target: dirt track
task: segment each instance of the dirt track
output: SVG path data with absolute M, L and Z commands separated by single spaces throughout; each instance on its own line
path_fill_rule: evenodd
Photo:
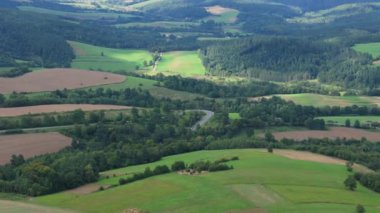
M 58 133 L 50 132 L 52 133 L 21 134 L 17 135 L 6 135 L 0 136 L 0 165 L 7 163 L 11 158 L 12 154 L 22 154 L 25 158 L 29 158 L 38 155 L 49 153 L 56 152 L 67 146 L 71 144 L 72 139 Z
M 60 89 L 74 89 L 100 85 L 119 83 L 123 82 L 125 80 L 125 76 L 109 73 L 93 71 L 73 69 L 47 69 L 45 70 L 28 73 L 22 76 L 14 78 L 0 78 L 0 93 L 12 93 L 13 91 L 20 92 L 35 92 L 52 91 Z
M 0 117 L 10 117 L 23 115 L 30 114 L 40 114 L 45 113 L 62 112 L 66 112 L 73 111 L 77 109 L 81 109 L 84 111 L 108 110 L 116 110 L 127 109 L 131 108 L 127 106 L 107 105 L 102 105 L 82 104 L 57 104 L 53 105 L 44 105 L 32 106 L 24 107 L 4 108 L 0 108 Z
M 335 139 L 335 138 L 360 139 L 364 137 L 368 140 L 371 141 L 376 142 L 380 142 L 380 132 L 372 132 L 359 129 L 340 127 L 334 127 L 329 130 L 325 131 L 308 130 L 281 132 L 277 132 L 273 133 L 276 139 L 280 140 L 284 138 L 286 138 L 298 140 L 302 140 L 310 138 L 321 138 L 319 139 L 328 138 Z

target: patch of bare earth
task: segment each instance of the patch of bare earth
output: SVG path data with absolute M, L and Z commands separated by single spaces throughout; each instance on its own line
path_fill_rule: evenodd
M 90 183 L 92 184 L 87 184 L 76 188 L 74 189 L 69 190 L 66 192 L 78 195 L 84 195 L 92 193 L 98 191 L 102 185 L 101 185 L 94 183 Z M 108 186 L 103 186 L 104 188 L 108 188 Z
M 68 112 L 80 109 L 84 111 L 110 110 L 120 110 L 127 109 L 131 108 L 127 106 L 109 105 L 102 105 L 82 104 L 57 104 L 53 105 L 44 105 L 32 106 L 24 107 L 4 108 L 0 108 L 0 117 L 10 117 L 31 114 L 53 113 L 56 112 Z
M 340 159 L 327 156 L 313 153 L 309 152 L 292 150 L 285 150 L 275 149 L 273 152 L 274 154 L 282 156 L 290 159 L 307 161 L 314 162 L 329 164 L 344 165 L 345 165 L 347 161 Z M 359 164 L 354 164 L 354 167 L 353 165 L 355 171 L 366 172 L 371 172 L 371 170 Z
M 309 152 L 298 151 L 292 150 L 280 150 L 276 149 L 273 153 L 278 155 L 286 157 L 291 159 L 309 161 L 323 163 L 330 164 L 345 165 L 346 162 L 347 161 L 336 158 L 326 156 L 313 153 Z
M 374 61 L 373 64 L 376 65 L 380 65 L 380 60 L 376 60 L 378 61 Z
M 205 8 L 207 12 L 213 15 L 221 15 L 225 13 L 233 11 L 234 9 L 222 7 L 223 6 L 215 5 L 217 6 L 207 7 Z
M 371 132 L 364 130 L 352 128 L 338 127 L 334 127 L 330 129 L 325 131 L 313 130 L 287 131 L 289 132 L 277 132 L 273 133 L 276 139 L 280 140 L 285 138 L 297 140 L 304 140 L 310 138 L 317 138 L 321 139 L 326 138 L 335 139 L 337 138 L 356 139 L 366 138 L 367 140 L 375 142 L 380 142 L 380 132 Z
M 72 139 L 61 134 L 53 132 L 49 133 L 42 133 L 28 134 L 10 135 L 6 135 L 0 136 L 0 165 L 4 164 L 9 162 L 13 154 L 17 155 L 20 154 L 27 158 L 33 157 L 39 155 L 56 152 L 70 145 L 72 141 Z
M 23 92 L 35 92 L 52 91 L 65 89 L 74 89 L 87 87 L 101 85 L 120 83 L 125 80 L 125 76 L 109 73 L 94 71 L 83 70 L 73 69 L 48 69 L 40 71 L 28 73 L 22 76 L 14 78 L 0 78 L 0 93 Z
M 145 213 L 145 212 L 135 208 L 129 208 L 131 209 L 127 209 L 122 212 L 124 213 Z

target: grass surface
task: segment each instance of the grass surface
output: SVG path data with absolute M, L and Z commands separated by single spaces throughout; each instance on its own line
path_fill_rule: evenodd
M 179 159 L 189 163 L 199 160 L 215 160 L 225 157 L 239 156 L 240 160 L 227 163 L 234 166 L 234 170 L 204 174 L 196 176 L 181 175 L 173 173 L 154 177 L 106 190 L 85 195 L 76 195 L 66 192 L 35 198 L 32 203 L 68 208 L 84 212 L 120 212 L 129 208 L 136 208 L 152 212 L 236 212 L 242 210 L 249 212 L 254 209 L 263 209 L 269 212 L 355 212 L 355 206 L 359 203 L 363 204 L 368 212 L 378 212 L 380 205 L 380 195 L 361 186 L 354 192 L 349 191 L 344 188 L 343 182 L 348 174 L 344 165 L 334 165 L 295 160 L 255 150 L 224 150 L 220 151 L 202 151 L 167 157 L 158 162 L 114 170 L 103 173 L 102 175 L 124 175 L 142 171 L 148 166 L 152 168 L 157 165 L 170 165 Z M 117 182 L 120 177 L 101 179 L 100 183 L 112 184 Z
M 242 119 L 241 118 L 241 117 L 239 113 L 229 113 L 229 119 L 236 120 Z
M 315 94 L 304 93 L 302 94 L 278 95 L 275 95 L 282 98 L 286 100 L 293 101 L 297 104 L 311 106 L 315 106 L 319 107 L 326 106 L 352 106 L 350 105 L 367 106 L 380 105 L 380 98 L 378 97 L 356 96 L 331 96 Z
M 204 76 L 206 72 L 206 70 L 203 65 L 201 60 L 198 55 L 197 51 L 177 51 L 175 52 L 168 52 L 163 54 L 162 58 L 157 67 L 156 73 L 157 71 L 166 75 L 179 75 L 187 77 Z
M 371 43 L 357 44 L 353 47 L 355 50 L 359 52 L 371 54 L 373 58 L 380 58 L 380 42 L 374 42 L 376 43 Z
M 89 69 L 109 71 L 115 72 L 120 71 L 128 72 L 136 70 L 136 65 L 143 69 L 144 61 L 149 62 L 152 58 L 151 54 L 147 51 L 143 50 L 127 49 L 116 49 L 100 47 L 77 42 L 72 42 L 71 40 L 70 44 L 73 48 L 76 55 L 76 59 L 72 63 L 72 67 L 82 69 Z
M 345 125 L 345 122 L 348 118 L 351 122 L 351 125 L 353 125 L 356 120 L 359 120 L 361 124 L 363 124 L 375 122 L 380 122 L 380 116 L 326 116 L 318 118 L 323 119 L 328 123 L 331 123 L 339 125 Z

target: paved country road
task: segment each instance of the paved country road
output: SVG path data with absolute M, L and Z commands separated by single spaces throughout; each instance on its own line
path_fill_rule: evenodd
M 195 124 L 191 127 L 191 130 L 194 131 L 199 127 L 197 126 L 202 126 L 206 124 L 214 115 L 214 112 L 206 110 L 192 110 L 195 111 L 203 112 L 207 115 L 205 115 Z

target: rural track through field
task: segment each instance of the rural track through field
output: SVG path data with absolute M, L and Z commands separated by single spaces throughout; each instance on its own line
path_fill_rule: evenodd
M 191 127 L 191 130 L 194 131 L 198 129 L 196 128 L 203 126 L 214 116 L 214 112 L 207 110 L 191 110 L 193 111 L 204 112 L 206 115 L 201 118 L 201 120 L 200 120 Z

